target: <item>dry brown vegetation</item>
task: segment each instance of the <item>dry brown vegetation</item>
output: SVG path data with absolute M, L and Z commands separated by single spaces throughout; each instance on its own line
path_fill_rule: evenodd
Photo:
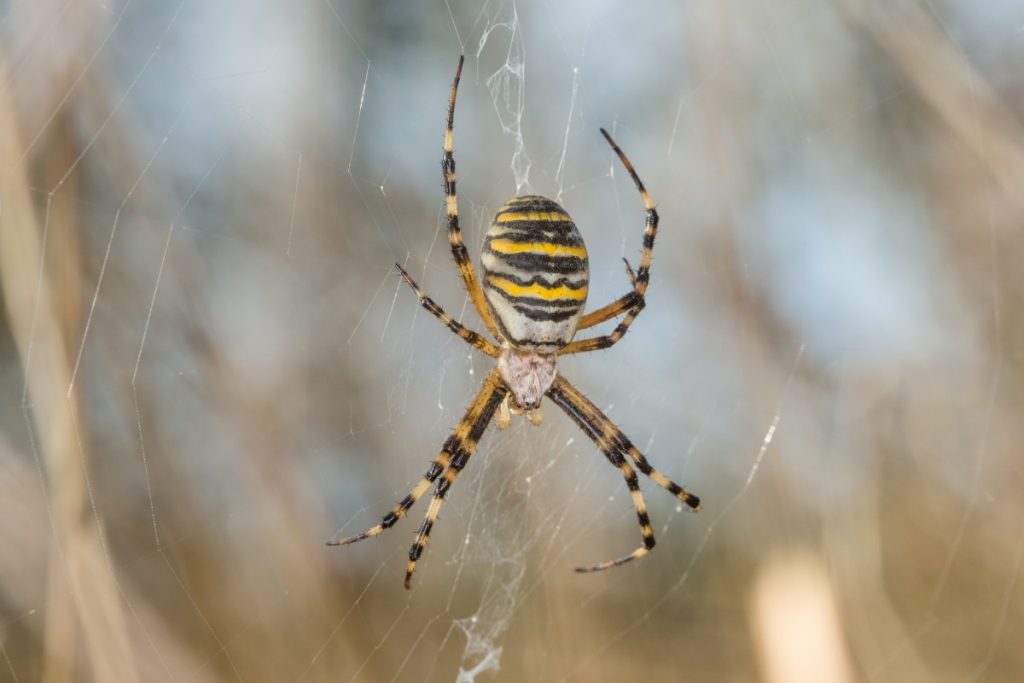
M 644 2 L 627 9 L 581 3 L 165 2 L 13 0 L 0 25 L 0 681 L 394 681 L 464 680 L 546 681 L 677 680 L 1018 680 L 1024 671 L 1024 496 L 1024 253 L 1024 11 L 1017 3 L 919 0 Z M 370 526 L 416 480 L 461 414 L 489 365 L 417 307 L 390 265 L 400 260 L 451 313 L 481 328 L 458 283 L 440 222 L 440 145 L 448 83 L 460 47 L 469 54 L 455 131 L 464 232 L 473 248 L 496 207 L 515 191 L 513 127 L 521 124 L 532 190 L 561 198 L 590 247 L 594 305 L 626 290 L 620 259 L 640 250 L 642 204 L 596 131 L 610 126 L 646 181 L 663 217 L 647 310 L 616 348 L 568 361 L 562 367 L 669 474 L 702 495 L 704 510 L 688 516 L 656 487 L 645 485 L 660 546 L 644 562 L 590 577 L 569 570 L 626 552 L 639 538 L 621 477 L 551 404 L 540 430 L 523 422 L 488 435 L 453 492 L 409 592 L 401 588 L 405 551 L 425 506 L 381 538 L 338 550 L 323 541 Z M 517 102 L 517 66 L 525 66 L 525 101 Z

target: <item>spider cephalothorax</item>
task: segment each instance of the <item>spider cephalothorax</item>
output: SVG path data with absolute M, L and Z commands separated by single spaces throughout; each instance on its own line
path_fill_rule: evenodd
M 522 349 L 505 345 L 501 349 L 498 359 L 498 368 L 502 380 L 510 393 L 506 396 L 498 422 L 500 429 L 509 425 L 509 409 L 516 414 L 525 411 L 533 424 L 540 424 L 540 405 L 542 397 L 551 387 L 557 375 L 556 366 L 556 355 L 543 353 L 527 349 Z
M 561 408 L 595 443 L 611 464 L 620 469 L 629 490 L 642 532 L 642 545 L 626 556 L 576 571 L 600 571 L 645 556 L 656 543 L 634 467 L 696 511 L 700 500 L 654 468 L 621 430 L 577 389 L 556 371 L 556 356 L 608 348 L 621 339 L 644 306 L 652 253 L 659 216 L 631 163 L 604 128 L 600 130 L 638 188 L 647 211 L 641 259 L 635 272 L 625 263 L 633 288 L 614 302 L 584 315 L 589 279 L 587 253 L 582 237 L 566 211 L 558 203 L 537 195 L 517 196 L 501 206 L 485 237 L 482 257 L 483 288 L 478 281 L 459 229 L 453 138 L 454 108 L 464 59 L 460 57 L 450 95 L 442 164 L 449 238 L 455 260 L 473 305 L 498 345 L 454 320 L 419 288 L 402 266 L 395 264 L 424 307 L 459 337 L 497 361 L 471 405 L 419 483 L 377 525 L 356 536 L 330 541 L 330 545 L 345 545 L 374 536 L 397 523 L 436 481 L 435 493 L 409 553 L 405 582 L 407 588 L 447 493 L 473 453 L 495 413 L 499 427 L 508 426 L 512 414 L 525 413 L 534 425 L 541 422 L 540 404 L 545 395 Z M 576 332 L 624 315 L 611 334 L 573 341 Z

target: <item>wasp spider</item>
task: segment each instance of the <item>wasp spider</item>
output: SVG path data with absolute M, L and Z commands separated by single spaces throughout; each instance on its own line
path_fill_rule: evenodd
M 634 168 L 606 130 L 600 129 L 637 187 L 647 210 L 642 255 L 636 272 L 625 262 L 632 289 L 614 302 L 583 315 L 589 280 L 587 252 L 581 235 L 566 211 L 557 202 L 535 195 L 514 197 L 502 205 L 486 233 L 482 255 L 483 287 L 479 283 L 461 235 L 457 205 L 453 134 L 454 110 L 463 61 L 460 57 L 450 93 L 442 163 L 449 241 L 458 268 L 475 309 L 498 344 L 463 326 L 427 296 L 400 265 L 395 264 L 424 307 L 454 333 L 498 363 L 419 483 L 377 525 L 356 536 L 329 541 L 329 545 L 347 545 L 376 535 L 396 524 L 436 481 L 434 495 L 409 553 L 405 582 L 407 588 L 447 494 L 473 453 L 494 415 L 499 428 L 507 427 L 513 414 L 525 414 L 534 425 L 541 423 L 541 398 L 547 396 L 573 419 L 624 478 L 641 526 L 642 545 L 627 556 L 576 570 L 582 572 L 600 571 L 643 557 L 655 546 L 655 539 L 634 467 L 696 511 L 700 500 L 656 470 L 617 426 L 555 369 L 557 356 L 608 348 L 622 338 L 645 305 L 652 251 L 658 224 L 658 214 Z M 610 335 L 574 340 L 575 333 L 624 314 L 624 318 Z

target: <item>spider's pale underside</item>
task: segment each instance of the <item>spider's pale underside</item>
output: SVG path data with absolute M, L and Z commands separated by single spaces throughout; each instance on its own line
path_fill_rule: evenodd
M 555 369 L 557 356 L 609 348 L 623 337 L 644 306 L 659 215 L 631 163 L 604 128 L 600 129 L 637 187 L 647 210 L 642 255 L 636 272 L 625 262 L 632 289 L 614 302 L 583 315 L 589 279 L 587 252 L 582 237 L 566 211 L 553 201 L 537 195 L 517 196 L 502 205 L 486 234 L 482 256 L 483 288 L 477 278 L 459 227 L 453 147 L 454 108 L 464 59 L 460 57 L 450 94 L 442 164 L 449 240 L 457 266 L 474 306 L 498 345 L 454 320 L 419 288 L 402 266 L 395 264 L 424 307 L 460 338 L 498 361 L 483 386 L 419 483 L 376 526 L 356 536 L 329 541 L 329 545 L 347 545 L 376 535 L 396 524 L 436 481 L 435 492 L 409 554 L 405 583 L 407 588 L 447 493 L 470 458 L 493 417 L 500 429 L 509 426 L 512 414 L 524 414 L 535 426 L 541 423 L 541 400 L 545 395 L 566 412 L 591 439 L 610 462 L 620 470 L 629 489 L 642 532 L 642 545 L 626 556 L 577 570 L 584 573 L 604 570 L 647 555 L 656 543 L 634 466 L 696 512 L 700 499 L 656 470 L 618 427 Z M 626 314 L 611 334 L 572 341 L 576 332 Z

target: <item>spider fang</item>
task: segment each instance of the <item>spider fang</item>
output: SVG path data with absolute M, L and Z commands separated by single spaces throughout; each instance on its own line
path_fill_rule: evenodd
M 541 406 L 531 410 L 525 410 L 513 404 L 512 395 L 506 395 L 499 408 L 496 418 L 496 426 L 500 429 L 505 429 L 510 425 L 512 415 L 520 415 L 525 414 L 528 420 L 535 426 L 540 426 L 543 421 L 543 407 Z

